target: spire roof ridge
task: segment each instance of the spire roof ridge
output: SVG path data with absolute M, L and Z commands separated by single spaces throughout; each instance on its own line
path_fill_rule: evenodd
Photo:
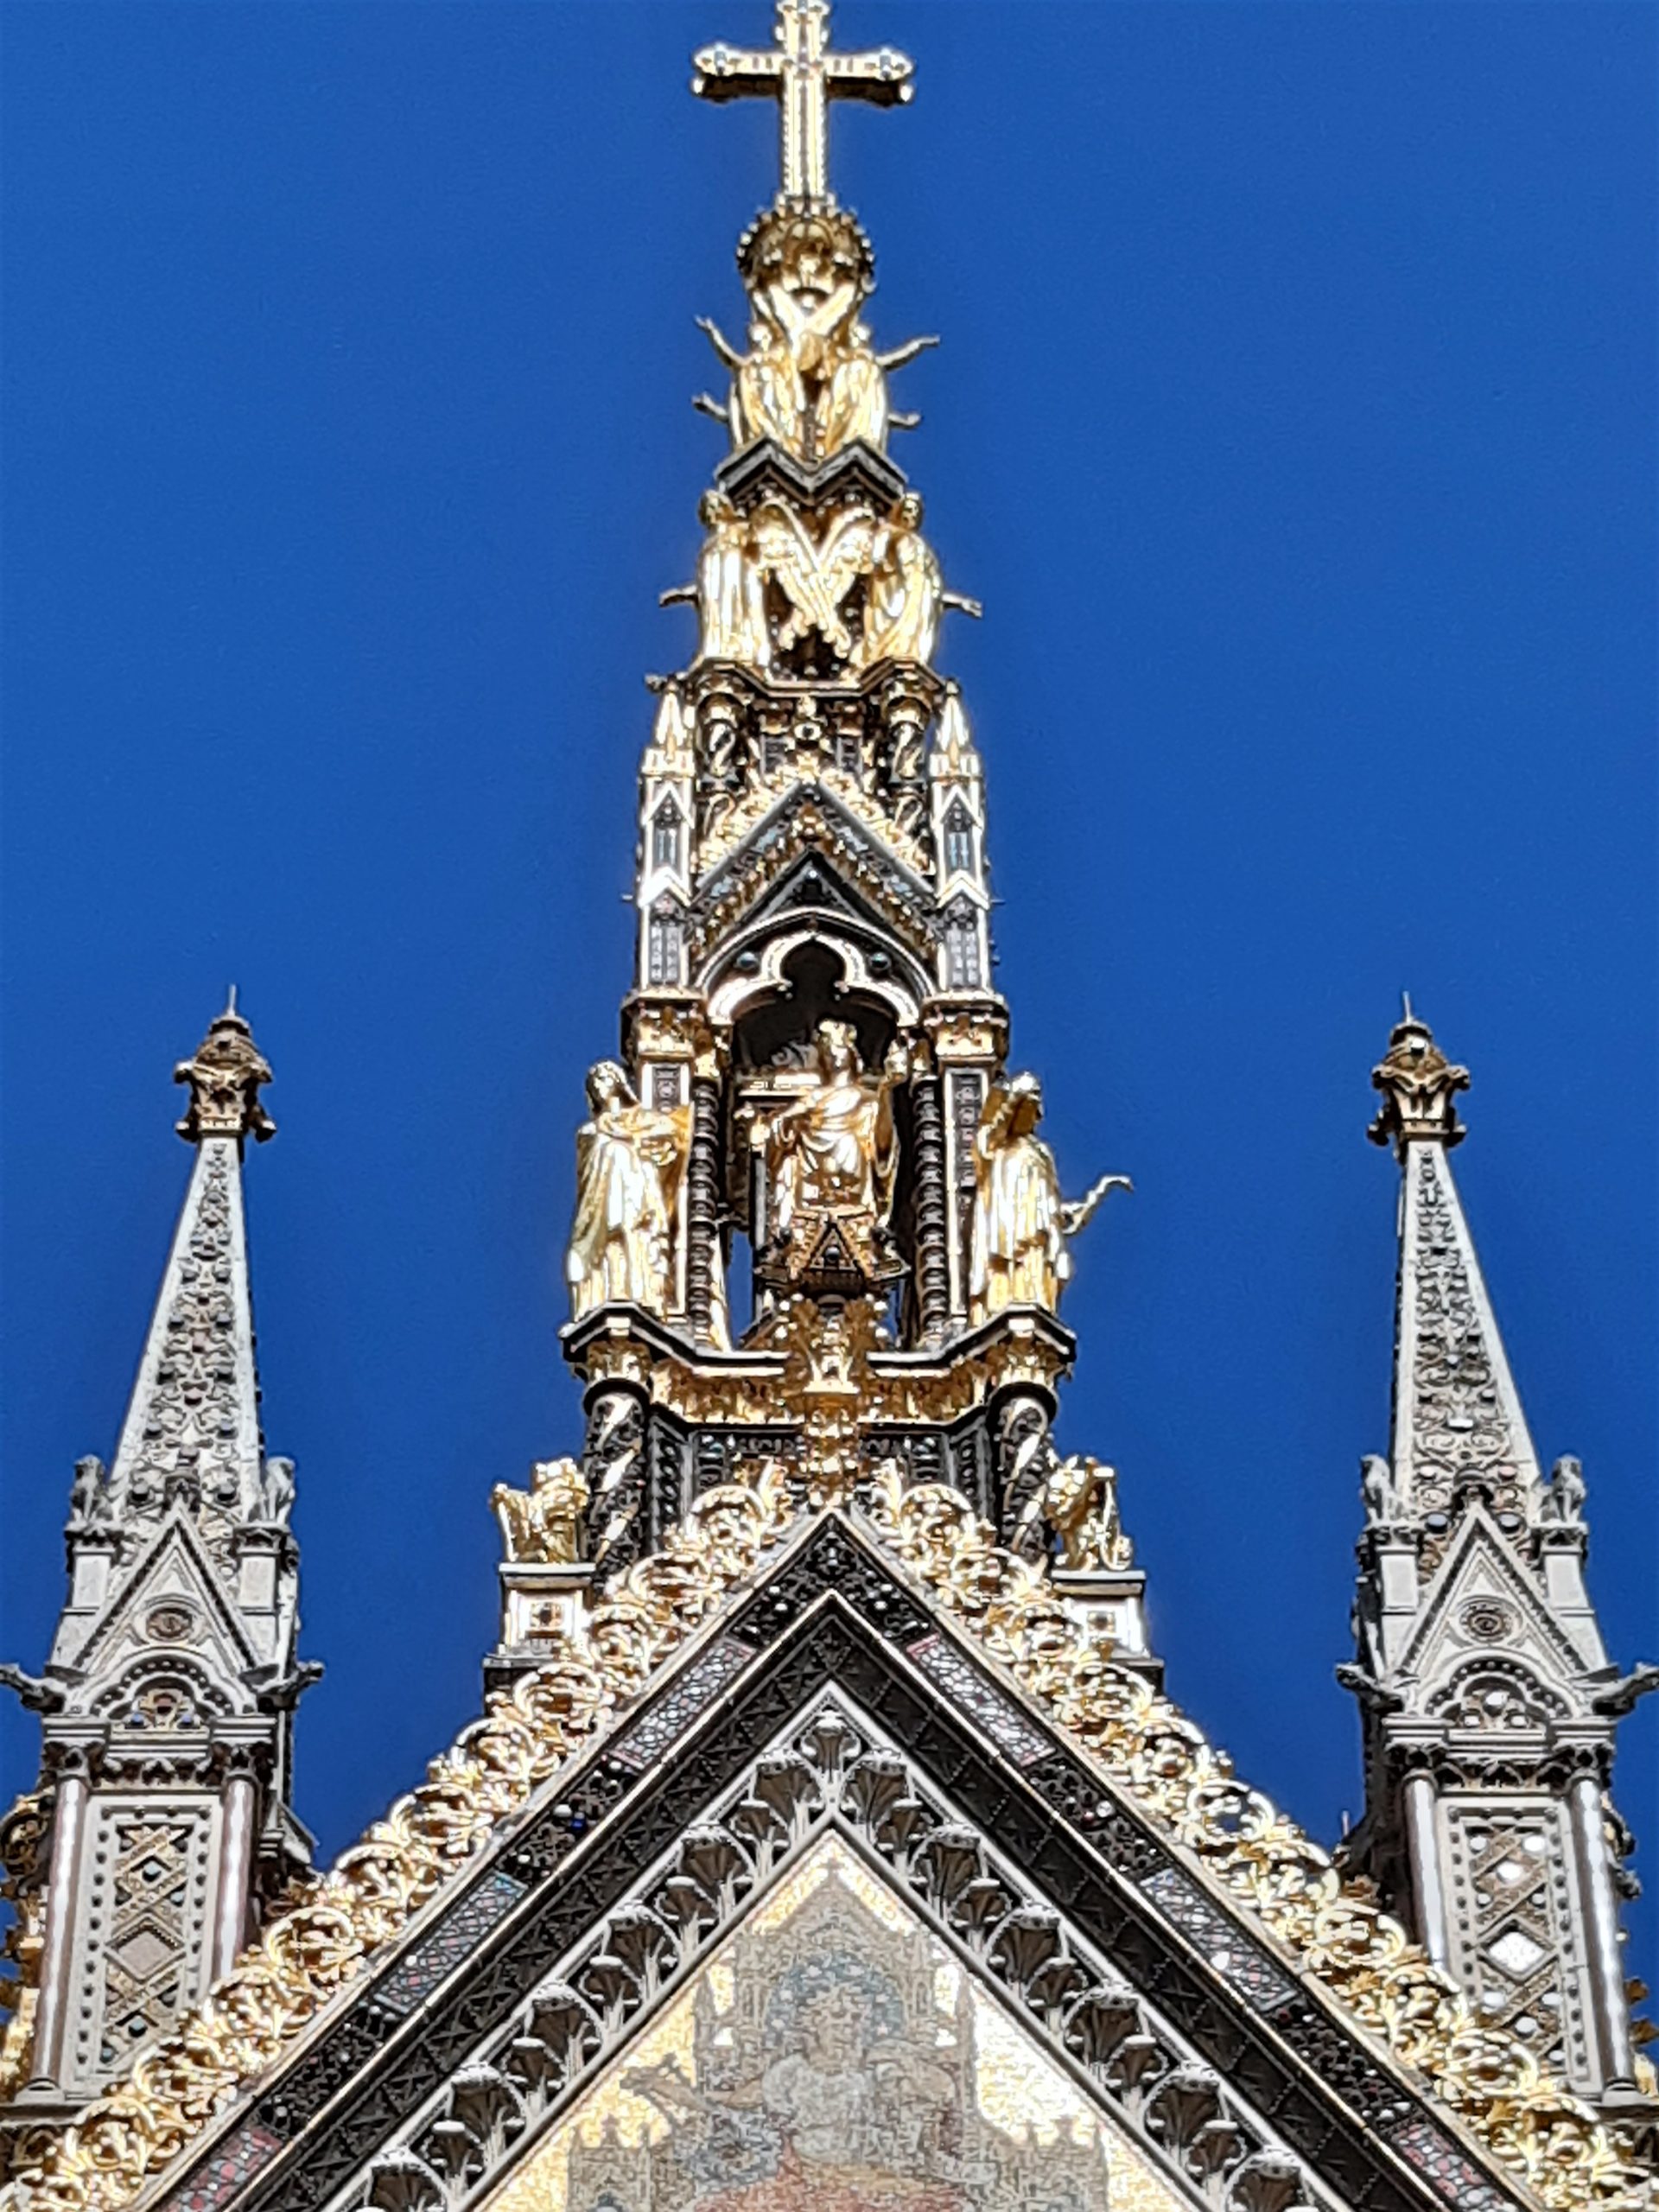
M 1402 1166 L 1392 1452 L 1393 1478 L 1402 1510 L 1423 1519 L 1429 1535 L 1427 1566 L 1465 1495 L 1483 1496 L 1506 1536 L 1517 1540 L 1535 1518 L 1542 1491 L 1542 1471 L 1446 1151 L 1464 1133 L 1456 1127 L 1452 1097 L 1469 1081 L 1466 1071 L 1445 1061 L 1424 1024 L 1401 1022 L 1393 1033 L 1403 1045 L 1395 1065 L 1394 1051 L 1372 1077 L 1386 1093 L 1379 1122 L 1388 1122 Z

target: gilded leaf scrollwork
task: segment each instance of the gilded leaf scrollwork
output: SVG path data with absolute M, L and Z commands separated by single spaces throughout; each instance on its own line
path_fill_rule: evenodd
M 1591 2205 L 1635 2212 L 1649 2202 L 1642 2177 L 1588 2106 L 1569 2094 L 1515 2036 L 1480 2029 L 1455 1987 L 1365 1893 L 1341 1880 L 1325 1852 L 1233 1773 L 1231 1761 L 1145 1680 L 1112 1664 L 1109 1651 L 1082 1622 L 1056 1622 L 1052 1590 L 1042 1568 L 1001 1548 L 960 1493 L 938 1484 L 905 1489 L 896 1469 L 875 1490 L 875 1524 L 903 1563 L 971 1629 L 1027 1690 L 1310 1971 L 1404 2063 L 1428 2076 L 1434 2094 L 1555 2212 L 1579 2212 Z
M 202 2005 L 109 2092 L 94 2101 L 0 2193 L 4 2212 L 115 2212 L 194 2140 L 244 2086 L 270 2066 L 339 1989 L 360 1974 L 372 1955 L 399 1932 L 449 1875 L 478 1854 L 495 1827 L 591 1737 L 613 1708 L 748 1575 L 791 1517 L 787 1490 L 775 1471 L 763 1469 L 753 1483 L 710 1489 L 670 1535 L 663 1550 L 619 1575 L 594 1609 L 587 1639 L 567 1639 L 547 1664 L 490 1699 L 485 1712 L 429 1770 L 427 1780 L 393 1807 L 296 1905 L 271 1923 Z

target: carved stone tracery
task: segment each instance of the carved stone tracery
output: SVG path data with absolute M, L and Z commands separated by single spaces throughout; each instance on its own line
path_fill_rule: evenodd
M 1449 1516 L 1460 1491 L 1472 1486 L 1496 1513 L 1519 1513 L 1523 1504 L 1521 1447 L 1503 1403 L 1475 1289 L 1461 1249 L 1454 1211 L 1442 1185 L 1439 1154 L 1425 1149 L 1416 1160 L 1413 1324 L 1416 1346 L 1411 1412 L 1413 1455 L 1411 1509 L 1419 1516 L 1443 1516 L 1438 1531 L 1431 1520 L 1422 1571 L 1429 1574 L 1444 1552 L 1445 1516 Z
M 828 1836 L 842 1836 L 886 1868 L 896 1894 L 976 1972 L 999 1983 L 1033 2039 L 1079 2066 L 1100 2101 L 1157 2166 L 1206 2190 L 1203 2201 L 1236 2212 L 1255 2204 L 1264 2169 L 1289 2183 L 1288 2204 L 1306 2187 L 1300 2164 L 1145 1999 L 1122 1980 L 865 1715 L 832 1694 L 766 1748 L 683 1838 L 665 1865 L 552 1967 L 545 1980 L 454 2072 L 447 2088 L 376 2156 L 350 2202 L 382 2204 L 388 2177 L 423 2176 L 427 2212 L 450 2212 L 517 2164 L 639 2034 L 650 2018 L 700 1971 L 700 1963 Z

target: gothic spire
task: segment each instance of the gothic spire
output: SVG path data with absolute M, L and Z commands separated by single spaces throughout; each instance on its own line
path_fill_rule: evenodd
M 1368 1132 L 1374 1143 L 1394 1146 L 1403 1175 L 1396 1320 L 1392 1469 L 1399 1499 L 1433 1534 L 1443 1533 L 1469 1493 L 1484 1496 L 1506 1535 L 1517 1537 L 1537 1514 L 1541 1489 L 1539 1465 L 1447 1157 L 1465 1135 L 1455 1100 L 1471 1084 L 1468 1069 L 1450 1062 L 1408 1001 L 1371 1079 L 1382 1101 Z
M 1616 1719 L 1656 1677 L 1645 1668 L 1623 1678 L 1608 1661 L 1585 1583 L 1584 1481 L 1576 1459 L 1562 1458 L 1544 1483 L 1446 1154 L 1465 1135 L 1454 1107 L 1470 1073 L 1447 1058 L 1408 1001 L 1371 1080 L 1382 1099 L 1370 1136 L 1395 1148 L 1402 1172 L 1391 1456 L 1363 1461 L 1363 1528 L 1354 1624 L 1357 1659 L 1338 1672 L 1361 1702 L 1365 1757 L 1365 1815 L 1344 1847 L 1348 1865 L 1370 1875 L 1436 1960 L 1461 1982 L 1482 2025 L 1512 2029 L 1580 2094 L 1615 2110 L 1636 2098 L 1628 2002 L 1621 1965 L 1618 1901 L 1630 1885 L 1621 1865 L 1630 1841 L 1608 1797 Z
M 0 2056 L 0 2098 L 20 2090 L 0 2125 L 23 2134 L 66 2112 L 124 2067 L 226 1971 L 271 1898 L 308 1859 L 310 1841 L 289 1805 L 294 1701 L 318 1670 L 297 1663 L 297 1552 L 287 1524 L 293 1497 L 292 1463 L 264 1455 L 240 1174 L 244 1141 L 274 1133 L 257 1094 L 271 1075 L 232 997 L 194 1056 L 175 1070 L 191 1096 L 181 1129 L 196 1154 L 111 1467 L 86 1457 L 76 1467 L 67 1534 L 70 1586 L 43 1674 L 0 1673 L 43 1718 L 41 1782 L 0 1827 L 0 1856 L 18 1906 L 13 2021 Z
M 111 1506 L 130 1524 L 152 1519 L 176 1498 L 211 1523 L 227 1526 L 257 1517 L 264 1507 L 265 1480 L 241 1173 L 245 1140 L 268 1141 L 276 1127 L 258 1097 L 272 1074 L 236 1004 L 234 988 L 195 1054 L 175 1068 L 175 1081 L 189 1085 L 189 1102 L 177 1131 L 196 1147 L 196 1157 L 109 1479 Z

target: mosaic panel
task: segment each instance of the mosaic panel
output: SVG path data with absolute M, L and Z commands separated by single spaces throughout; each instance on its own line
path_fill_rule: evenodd
M 1017 1764 L 1027 1767 L 1045 1755 L 1050 1745 L 1011 1701 L 1002 1697 L 972 1664 L 943 1637 L 935 1633 L 907 1646 L 907 1656 L 981 1726 L 990 1738 Z
M 1507 2212 L 1511 2200 L 1488 2183 L 1446 2137 L 1425 2119 L 1414 2119 L 1392 2131 L 1392 2141 L 1403 2157 L 1428 2179 L 1438 2193 L 1459 2212 Z
M 195 2171 L 176 2200 L 178 2212 L 213 2212 L 231 2200 L 239 2188 L 280 2146 L 280 2139 L 273 2132 L 250 2122 L 231 2135 L 209 2163 Z
M 479 1941 L 498 1923 L 524 1892 L 524 1885 L 499 1870 L 467 1893 L 385 1978 L 376 1991 L 377 1999 L 383 2005 L 399 2012 L 406 2012 L 470 1956 Z
M 612 1755 L 639 1771 L 650 1767 L 684 1732 L 694 1719 L 754 1656 L 751 1648 L 728 1637 L 715 1643 L 686 1673 L 674 1688 L 619 1738 Z
M 1181 2212 L 1182 2198 L 959 1966 L 944 1945 L 837 1840 L 816 1848 L 722 1948 L 696 1979 L 487 2201 L 490 2212 Z
M 1246 1942 L 1219 1914 L 1196 1887 L 1171 1867 L 1147 1878 L 1142 1885 L 1172 1922 L 1195 1942 L 1211 1966 L 1264 2012 L 1288 2004 L 1297 1994 L 1295 1985 L 1265 1955 Z

